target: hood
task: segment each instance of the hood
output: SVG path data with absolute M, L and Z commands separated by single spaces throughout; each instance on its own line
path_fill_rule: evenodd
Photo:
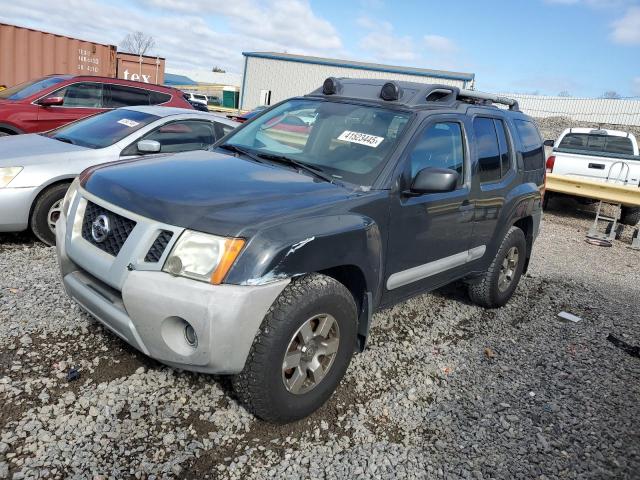
M 69 158 L 66 154 L 80 154 L 91 150 L 84 147 L 74 145 L 56 140 L 37 134 L 24 134 L 20 135 L 13 135 L 0 137 L 0 166 L 24 166 L 37 164 L 46 161 L 51 161 L 53 156 L 61 154 L 65 154 L 65 158 Z
M 214 234 L 230 236 L 250 235 L 250 231 L 258 225 L 276 218 L 294 214 L 301 210 L 317 208 L 350 196 L 351 191 L 341 186 L 322 181 L 280 165 L 264 164 L 216 152 L 200 151 L 146 159 L 139 159 L 95 167 L 83 175 L 83 187 L 94 195 L 127 210 L 164 223 Z

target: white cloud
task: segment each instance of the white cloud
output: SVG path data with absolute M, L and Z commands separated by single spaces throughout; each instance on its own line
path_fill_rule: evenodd
M 613 23 L 611 35 L 613 41 L 619 44 L 630 45 L 640 45 L 640 6 L 628 8 L 623 17 Z
M 361 38 L 358 45 L 376 61 L 383 62 L 396 63 L 413 62 L 419 57 L 414 50 L 413 39 L 409 36 L 400 36 L 395 34 L 393 25 L 385 21 L 378 21 L 366 16 L 363 16 L 357 19 L 357 24 L 368 32 Z
M 430 34 L 432 35 L 424 35 L 424 43 L 427 48 L 429 52 L 438 55 L 446 55 L 456 53 L 458 50 L 458 48 L 454 41 L 446 37 L 438 35 Z
M 155 37 L 157 48 L 152 53 L 167 57 L 167 67 L 209 69 L 215 64 L 236 73 L 242 70 L 242 51 L 263 50 L 322 55 L 335 55 L 342 47 L 342 41 L 332 24 L 314 13 L 308 0 L 270 0 L 265 3 L 257 0 L 139 0 L 123 6 L 116 6 L 96 0 L 59 0 L 53 9 L 43 9 L 40 0 L 23 0 L 6 5 L 0 10 L 0 21 L 26 26 L 103 43 L 118 44 L 128 32 L 140 30 Z

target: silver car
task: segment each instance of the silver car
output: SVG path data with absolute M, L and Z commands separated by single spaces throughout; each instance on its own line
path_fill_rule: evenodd
M 55 244 L 55 224 L 60 212 L 61 202 L 71 181 L 86 168 L 103 163 L 131 158 L 142 155 L 179 152 L 205 149 L 240 124 L 220 115 L 170 107 L 139 106 L 121 108 L 90 117 L 42 134 L 19 135 L 0 138 L 0 232 L 17 232 L 30 228 L 40 240 L 50 245 Z

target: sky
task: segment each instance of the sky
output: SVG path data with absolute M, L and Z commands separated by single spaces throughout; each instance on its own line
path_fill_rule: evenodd
M 29 27 L 102 43 L 119 44 L 128 32 L 142 31 L 155 37 L 156 47 L 149 53 L 167 58 L 167 68 L 212 70 L 213 65 L 242 74 L 243 51 L 273 51 L 476 73 L 476 89 L 486 91 L 555 95 L 565 91 L 573 96 L 599 96 L 610 90 L 624 96 L 640 96 L 640 0 L 459 0 L 455 1 L 405 0 L 58 0 L 53 4 L 39 0 L 0 0 L 0 22 Z

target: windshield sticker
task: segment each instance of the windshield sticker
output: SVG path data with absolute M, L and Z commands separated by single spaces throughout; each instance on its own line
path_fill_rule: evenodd
M 128 119 L 125 118 L 118 121 L 117 123 L 122 124 L 129 127 L 134 127 L 140 124 L 138 122 Z
M 384 137 L 381 137 L 353 131 L 345 130 L 338 138 L 338 140 L 350 142 L 368 146 L 373 148 L 377 148 L 384 139 Z

